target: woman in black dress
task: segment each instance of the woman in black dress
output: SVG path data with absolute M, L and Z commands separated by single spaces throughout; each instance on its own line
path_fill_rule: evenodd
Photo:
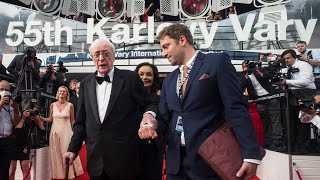
M 29 169 L 30 159 L 29 161 L 31 142 L 30 136 L 34 129 L 37 128 L 42 129 L 40 130 L 45 130 L 45 128 L 38 114 L 38 111 L 34 109 L 31 109 L 29 105 L 25 105 L 23 109 L 24 109 L 23 113 L 22 114 L 21 120 L 16 126 L 14 131 L 15 139 L 15 146 L 10 166 L 10 168 L 9 173 L 10 171 L 9 178 L 10 180 L 14 180 L 15 179 L 15 175 L 17 163 L 18 159 L 20 161 L 20 165 L 23 175 L 25 177 Z M 26 180 L 30 180 L 30 174 L 26 179 Z
M 139 180 L 162 180 L 162 166 L 164 155 L 164 148 L 165 142 L 163 137 L 159 136 L 158 139 L 148 141 L 144 140 L 141 140 L 141 147 L 140 145 L 141 153 L 141 172 Z M 160 92 L 160 83 L 158 70 L 156 66 L 152 64 L 146 62 L 138 65 L 135 70 L 139 75 L 143 83 L 145 88 L 147 89 L 151 96 L 151 98 L 159 98 Z M 141 109 L 141 117 L 143 111 Z

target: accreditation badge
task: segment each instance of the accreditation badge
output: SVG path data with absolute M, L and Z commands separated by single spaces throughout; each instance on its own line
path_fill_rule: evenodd
M 182 117 L 180 116 L 178 116 L 175 130 L 176 130 L 179 135 L 181 135 L 182 132 L 183 134 L 183 126 Z

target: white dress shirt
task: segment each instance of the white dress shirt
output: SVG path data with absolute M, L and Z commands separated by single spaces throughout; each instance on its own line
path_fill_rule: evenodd
M 183 69 L 184 65 L 180 65 L 182 66 L 179 66 L 179 68 L 181 75 L 179 80 L 179 76 L 178 75 L 177 82 L 176 92 L 177 94 L 179 98 L 179 83 L 182 82 L 184 77 L 182 77 L 183 71 Z M 198 50 L 193 57 L 186 63 L 186 65 L 188 68 L 189 70 L 191 67 L 191 65 L 193 61 L 196 57 L 198 53 Z
M 295 63 L 291 66 L 294 68 L 298 68 L 299 70 L 299 72 L 293 73 L 291 79 L 287 79 L 286 81 L 286 85 L 288 85 L 288 88 L 291 89 L 305 89 L 303 88 L 312 89 L 316 89 L 316 87 L 314 81 L 313 69 L 311 65 L 303 61 L 295 60 Z
M 257 96 L 261 96 L 269 94 L 269 92 L 263 88 L 263 87 L 257 79 L 254 74 L 249 74 L 251 75 L 248 75 L 251 81 L 257 95 Z
M 0 138 L 11 135 L 13 131 L 14 127 L 12 121 L 13 108 L 11 106 L 7 105 L 3 105 L 3 107 L 0 111 Z
M 111 71 L 108 74 L 110 81 L 109 83 L 105 81 L 104 80 L 102 84 L 98 84 L 96 81 L 96 93 L 97 97 L 98 111 L 100 119 L 100 122 L 103 123 L 105 117 L 109 102 L 111 93 L 113 79 L 114 73 L 114 66 Z M 97 76 L 103 77 L 102 76 L 98 71 Z

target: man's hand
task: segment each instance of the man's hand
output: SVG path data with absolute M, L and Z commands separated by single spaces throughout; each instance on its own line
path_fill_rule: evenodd
M 75 160 L 75 154 L 72 152 L 66 152 L 65 154 L 64 152 L 63 159 L 63 165 L 66 166 L 67 166 L 66 162 L 68 157 L 69 160 L 69 166 L 71 166 L 72 165 L 74 160 Z
M 286 85 L 286 79 L 285 78 L 281 78 L 280 81 L 280 83 L 278 84 L 282 85 Z
M 243 163 L 240 169 L 237 173 L 236 176 L 238 177 L 242 177 L 245 179 L 243 180 L 248 180 L 256 176 L 256 172 L 258 164 L 256 164 L 248 162 L 243 162 Z
M 157 133 L 153 127 L 149 125 L 143 125 L 145 126 L 141 126 L 138 132 L 139 137 L 142 139 L 156 139 L 158 137 Z
M 51 78 L 52 81 L 55 81 L 57 79 L 55 75 L 53 74 L 55 73 L 52 73 Z
M 140 128 L 138 132 L 139 137 L 142 139 L 154 139 L 158 137 L 156 130 L 157 128 L 157 122 L 151 114 L 147 113 L 146 112 L 143 116 L 143 118 L 140 124 Z

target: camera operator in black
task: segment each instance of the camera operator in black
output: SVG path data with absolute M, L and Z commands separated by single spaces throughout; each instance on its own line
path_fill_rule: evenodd
M 15 140 L 15 146 L 12 151 L 13 153 L 11 160 L 10 171 L 10 179 L 14 179 L 16 170 L 17 160 L 21 161 L 20 162 L 20 166 L 24 176 L 26 175 L 29 168 L 30 160 L 29 158 L 30 154 L 31 144 L 32 140 L 31 139 L 31 135 L 36 127 L 38 131 L 39 130 L 45 130 L 43 123 L 40 119 L 39 113 L 35 107 L 31 108 L 33 107 L 29 104 L 25 104 L 27 105 L 24 105 L 22 116 L 20 122 L 16 125 L 14 130 Z M 28 178 L 26 179 L 30 179 L 32 178 Z
M 10 87 L 9 82 L 5 80 L 1 80 L 0 83 L 0 93 L 1 97 L 0 102 L 0 178 L 3 179 L 8 179 L 9 177 L 9 171 L 11 156 L 12 149 L 14 145 L 14 141 L 12 133 L 14 128 L 18 123 L 20 121 L 19 110 L 19 106 L 20 105 L 15 102 L 10 102 Z
M 37 59 L 36 56 L 36 50 L 32 47 L 26 47 L 23 54 L 21 55 L 16 55 L 12 61 L 7 68 L 7 69 L 10 74 L 14 75 L 16 79 L 18 79 L 23 76 L 25 76 L 24 71 L 30 72 L 30 74 L 32 77 L 33 88 L 32 86 L 31 88 L 29 84 L 25 84 L 25 79 L 31 77 L 24 77 L 22 80 L 20 88 L 21 90 L 25 90 L 32 89 L 36 86 L 38 85 L 40 78 L 40 72 L 41 60 Z M 29 83 L 29 81 L 31 79 L 27 79 Z
M 282 126 L 281 121 L 280 104 L 277 99 L 269 99 L 271 100 L 259 101 L 257 103 L 257 109 L 263 124 L 264 128 L 264 147 L 271 150 L 280 150 L 282 147 Z M 243 90 L 247 90 L 249 99 L 256 99 L 260 96 L 271 94 L 275 91 L 272 85 L 269 81 L 273 76 L 268 73 L 264 68 L 258 67 L 258 63 L 247 61 L 242 62 L 243 73 L 240 82 Z
M 53 65 L 50 64 L 49 66 L 48 64 L 45 74 L 40 81 L 40 88 L 45 88 L 47 93 L 54 95 L 55 95 L 57 91 L 60 86 L 64 85 L 64 79 L 60 73 L 56 72 L 53 66 Z
M 67 71 L 68 73 L 68 69 L 65 67 L 64 66 L 62 61 L 60 61 L 58 62 L 59 66 L 57 70 L 57 71 L 61 76 L 62 77 L 64 82 L 63 85 L 67 87 L 69 87 L 70 81 L 69 83 L 69 79 L 68 81 L 65 75 Z
M 292 147 L 294 153 L 299 154 L 305 154 L 309 152 L 310 136 L 310 125 L 302 123 L 298 118 L 300 110 L 298 104 L 298 99 L 302 99 L 308 96 L 315 91 L 316 87 L 314 82 L 314 78 L 313 71 L 312 67 L 306 62 L 297 60 L 297 56 L 295 51 L 291 49 L 287 49 L 282 53 L 281 58 L 285 59 L 287 67 L 283 72 L 287 74 L 287 78 L 282 78 L 280 84 L 282 85 L 286 85 L 290 91 L 289 92 L 289 119 L 290 141 L 290 145 L 294 147 Z

